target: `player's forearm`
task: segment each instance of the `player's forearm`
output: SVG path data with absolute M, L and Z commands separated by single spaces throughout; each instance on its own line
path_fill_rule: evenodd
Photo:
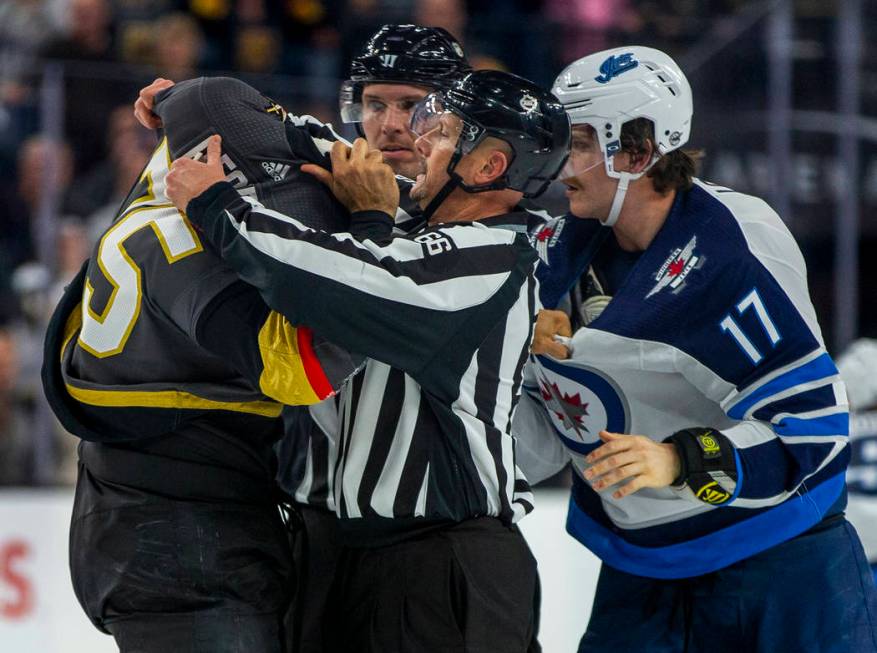
M 412 279 L 410 259 L 421 252 L 421 244 L 409 241 L 400 243 L 398 247 L 381 247 L 373 243 L 360 244 L 349 234 L 332 235 L 310 229 L 290 218 L 259 208 L 245 201 L 227 184 L 217 184 L 188 204 L 189 219 L 202 231 L 205 238 L 242 279 L 256 288 L 270 307 L 287 317 L 292 323 L 306 325 L 339 346 L 386 363 L 413 374 L 434 357 L 440 347 L 482 302 L 491 297 L 495 291 L 486 287 L 473 303 L 475 308 L 454 305 L 454 294 L 432 284 L 424 273 Z M 470 292 L 462 300 L 471 301 L 473 281 L 467 278 L 450 282 L 466 285 Z

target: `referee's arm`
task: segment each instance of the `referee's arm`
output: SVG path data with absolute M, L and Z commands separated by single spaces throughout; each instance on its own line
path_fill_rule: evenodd
M 295 323 L 309 326 L 329 340 L 352 351 L 386 363 L 416 376 L 451 340 L 473 351 L 516 301 L 535 264 L 536 256 L 523 235 L 484 227 L 452 226 L 380 242 L 369 240 L 359 241 L 349 234 L 331 234 L 310 229 L 295 219 L 267 209 L 256 201 L 239 195 L 229 183 L 216 183 L 188 204 L 187 215 L 242 279 L 259 289 L 267 304 Z M 368 217 L 390 221 L 390 215 Z

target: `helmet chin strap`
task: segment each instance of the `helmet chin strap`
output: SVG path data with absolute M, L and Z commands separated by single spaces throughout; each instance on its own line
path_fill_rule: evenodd
M 428 223 L 435 212 L 452 191 L 460 185 L 460 177 L 453 173 L 448 180 L 423 210 L 422 213 Z
M 604 226 L 613 227 L 617 222 L 627 193 L 630 181 L 641 176 L 632 174 L 622 171 L 619 175 L 619 181 L 610 210 L 609 214 L 603 222 Z
M 610 227 L 614 226 L 617 222 L 620 215 L 630 182 L 644 176 L 660 158 L 660 155 L 656 152 L 652 157 L 648 164 L 642 171 L 635 173 L 623 172 L 616 172 L 619 180 L 609 214 L 603 224 Z

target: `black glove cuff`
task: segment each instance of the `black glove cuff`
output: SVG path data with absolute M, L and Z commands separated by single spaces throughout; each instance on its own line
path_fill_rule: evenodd
M 680 476 L 674 481 L 674 485 L 686 484 L 700 501 L 713 505 L 721 505 L 728 502 L 734 495 L 738 478 L 734 446 L 724 434 L 712 428 L 693 428 L 679 431 L 664 441 L 674 443 L 680 455 L 681 469 Z

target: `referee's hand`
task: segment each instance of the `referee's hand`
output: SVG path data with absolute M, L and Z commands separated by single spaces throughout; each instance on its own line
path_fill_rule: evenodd
M 538 314 L 531 350 L 533 354 L 541 355 L 546 354 L 556 359 L 566 359 L 570 357 L 570 351 L 567 346 L 559 342 L 554 336 L 570 337 L 572 333 L 570 319 L 563 311 L 542 309 Z
M 170 80 L 161 78 L 157 78 L 149 85 L 140 90 L 139 96 L 134 105 L 134 115 L 141 125 L 149 129 L 157 129 L 162 126 L 162 122 L 158 115 L 153 112 L 155 95 L 159 92 L 173 86 L 174 82 Z
M 380 211 L 394 217 L 399 205 L 399 190 L 393 170 L 383 160 L 383 156 L 379 150 L 369 148 L 367 141 L 362 138 L 356 138 L 351 147 L 340 141 L 334 143 L 330 153 L 332 168 L 331 172 L 315 164 L 305 164 L 301 166 L 301 171 L 311 175 L 327 186 L 339 201 L 352 213 L 364 211 Z
M 185 157 L 177 159 L 173 162 L 171 169 L 166 178 L 166 195 L 181 212 L 185 212 L 190 201 L 201 194 L 214 184 L 226 180 L 221 159 L 221 137 L 213 134 L 208 142 L 206 164 Z

